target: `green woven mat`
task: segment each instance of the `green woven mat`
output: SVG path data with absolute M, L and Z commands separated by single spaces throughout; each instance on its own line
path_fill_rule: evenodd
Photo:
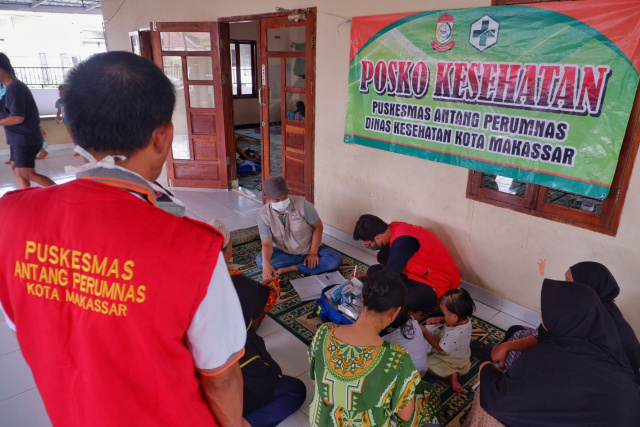
M 309 345 L 321 321 L 315 312 L 316 301 L 301 301 L 297 293 L 290 284 L 290 280 L 304 276 L 296 272 L 284 274 L 280 280 L 282 292 L 274 307 L 270 312 L 270 316 L 304 343 Z M 443 425 L 447 427 L 459 427 L 461 418 L 466 414 L 467 407 L 473 399 L 474 394 L 470 389 L 476 381 L 476 377 L 480 361 L 472 357 L 472 367 L 468 374 L 460 376 L 459 381 L 467 391 L 466 393 L 454 393 L 448 381 L 437 380 L 434 384 L 441 398 L 444 420 Z M 245 236 L 256 235 L 255 240 L 236 244 L 234 236 L 233 256 L 232 267 L 241 271 L 246 275 L 257 280 L 261 280 L 261 270 L 255 265 L 255 258 L 261 250 L 261 245 L 257 232 L 257 226 L 246 229 L 235 231 Z M 472 339 L 492 346 L 500 342 L 504 336 L 504 330 L 474 316 L 472 320 L 473 326 Z M 339 269 L 346 279 L 356 264 L 359 271 L 365 271 L 369 266 L 341 252 L 343 259 L 343 266 Z M 426 313 L 422 320 L 428 317 L 442 315 L 435 307 L 432 312 Z

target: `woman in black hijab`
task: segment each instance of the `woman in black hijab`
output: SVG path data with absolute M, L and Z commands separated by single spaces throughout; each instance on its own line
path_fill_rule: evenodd
M 490 415 L 492 423 L 496 420 L 509 427 L 570 426 L 598 426 L 635 427 L 640 425 L 640 393 L 633 380 L 628 360 L 620 343 L 614 322 L 594 291 L 585 285 L 545 279 L 542 286 L 541 305 L 543 326 L 552 334 L 551 338 L 523 354 L 518 362 L 505 374 L 486 361 L 481 367 L 480 378 L 481 382 L 480 407 Z M 486 425 L 486 421 L 478 424 L 471 417 L 464 425 Z
M 622 346 L 633 370 L 636 383 L 640 386 L 640 344 L 632 328 L 624 318 L 614 301 L 614 299 L 620 294 L 620 289 L 615 279 L 609 270 L 602 264 L 595 262 L 581 262 L 572 266 L 565 274 L 567 280 L 587 285 L 594 290 L 599 297 L 602 303 L 614 321 Z

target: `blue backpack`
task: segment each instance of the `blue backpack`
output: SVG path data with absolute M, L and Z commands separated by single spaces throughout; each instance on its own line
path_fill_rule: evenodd
M 346 316 L 338 310 L 337 306 L 325 297 L 325 292 L 339 285 L 334 285 L 336 284 L 327 286 L 323 289 L 320 298 L 317 302 L 316 314 L 318 315 L 323 322 L 333 322 L 333 323 L 345 325 L 354 323 L 354 321 Z

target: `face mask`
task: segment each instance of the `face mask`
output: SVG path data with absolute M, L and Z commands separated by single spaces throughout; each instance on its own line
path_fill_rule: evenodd
M 290 203 L 289 197 L 279 202 L 271 202 L 271 205 L 273 209 L 280 212 L 284 211 L 289 207 Z

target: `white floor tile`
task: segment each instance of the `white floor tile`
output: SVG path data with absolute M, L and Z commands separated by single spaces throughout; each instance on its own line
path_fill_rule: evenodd
M 498 314 L 498 310 L 497 310 L 482 303 L 477 301 L 473 301 L 475 302 L 476 310 L 474 313 L 475 316 L 483 320 L 487 321 L 497 314 Z
M 309 415 L 309 406 L 312 399 L 315 391 L 313 383 L 309 375 L 308 371 L 298 376 L 298 379 L 302 380 L 305 384 L 306 388 L 306 398 L 303 404 L 300 409 L 304 414 Z
M 258 329 L 257 334 L 263 338 L 284 328 L 276 321 L 267 315 Z
M 260 209 L 261 208 L 257 208 L 257 209 L 250 210 L 248 211 L 242 212 L 242 216 L 248 218 L 252 220 L 257 221 Z
M 26 363 L 20 351 L 16 351 L 0 356 L 0 401 L 11 397 L 29 390 L 35 388 L 35 383 L 30 369 Z
M 527 323 L 536 325 L 540 324 L 541 320 L 540 313 L 534 311 L 527 308 L 521 306 L 513 302 L 504 299 L 502 304 L 501 311 L 506 314 L 510 315 Z
M 9 427 L 49 427 L 52 425 L 47 414 L 40 395 L 37 389 L 32 389 L 0 402 L 0 425 Z
M 523 324 L 522 320 L 517 319 L 504 313 L 500 312 L 495 315 L 491 318 L 488 321 L 494 325 L 506 331 L 510 326 L 517 325 L 521 325 Z
M 206 222 L 205 220 L 193 212 L 192 212 L 187 209 L 185 213 L 185 216 L 189 217 L 189 218 L 204 222 Z
M 226 217 L 239 215 L 239 214 L 229 207 L 202 196 L 204 199 L 184 202 L 186 207 L 191 211 L 208 222 L 214 219 L 218 219 Z
M 235 200 L 231 199 L 228 203 L 224 204 L 239 213 L 243 213 L 256 210 L 259 210 L 262 206 L 261 204 L 242 196 L 238 195 L 235 192 L 236 196 Z
M 243 216 L 237 213 L 229 216 L 223 217 L 217 217 L 217 219 L 221 220 L 230 231 L 238 230 L 241 229 L 257 225 L 257 220 L 253 220 L 249 218 Z
M 16 337 L 14 332 L 8 327 L 5 321 L 1 321 L 0 324 L 0 355 L 3 355 L 19 350 L 19 345 Z
M 309 425 L 309 420 L 308 415 L 299 410 L 293 414 L 276 426 L 278 427 L 303 427 Z
M 308 346 L 303 343 L 291 333 L 284 328 L 265 337 L 265 342 L 267 349 L 275 361 L 279 364 L 282 369 L 284 374 L 297 377 L 309 369 L 308 357 L 307 354 Z
M 375 257 L 363 251 L 341 241 L 335 240 L 330 246 L 360 261 L 370 265 L 376 263 Z

